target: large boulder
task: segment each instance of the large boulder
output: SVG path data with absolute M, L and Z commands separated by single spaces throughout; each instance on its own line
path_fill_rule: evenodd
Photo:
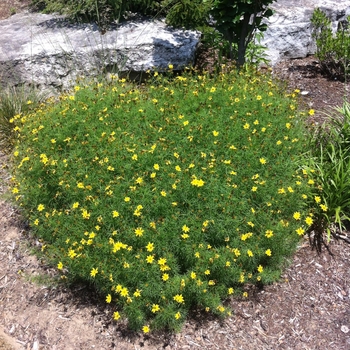
M 268 46 L 267 54 L 272 65 L 282 59 L 298 58 L 302 58 L 315 53 L 316 47 L 311 35 L 312 31 L 312 26 L 310 20 L 314 9 L 319 8 L 325 12 L 330 18 L 332 22 L 333 30 L 337 30 L 339 22 L 346 20 L 346 17 L 350 15 L 350 0 L 278 0 L 270 7 L 274 10 L 274 14 L 267 20 L 268 28 L 264 36 L 262 44 Z
M 177 69 L 193 64 L 195 57 L 195 52 L 200 36 L 199 32 L 192 31 L 176 30 L 165 25 L 164 21 L 132 21 L 113 27 L 102 35 L 95 24 L 72 24 L 63 17 L 36 13 L 21 13 L 13 16 L 6 20 L 0 21 L 0 85 L 15 85 L 29 83 L 40 86 L 69 87 L 79 76 L 95 76 L 107 72 L 141 72 L 149 69 L 164 70 L 171 64 Z

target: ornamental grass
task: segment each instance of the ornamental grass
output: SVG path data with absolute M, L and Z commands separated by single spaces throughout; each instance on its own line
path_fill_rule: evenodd
M 297 112 L 297 92 L 288 95 L 267 75 L 246 71 L 222 73 L 214 77 L 189 72 L 176 76 L 170 70 L 164 77 L 152 72 L 152 78 L 145 84 L 132 84 L 115 77 L 109 82 L 79 84 L 69 93 L 56 100 L 49 100 L 27 115 L 19 114 L 12 119 L 17 141 L 14 153 L 14 172 L 12 192 L 24 215 L 29 221 L 32 232 L 43 244 L 42 249 L 47 261 L 56 266 L 61 278 L 72 282 L 79 281 L 92 285 L 112 308 L 114 321 L 127 320 L 130 328 L 147 332 L 158 329 L 179 330 L 191 309 L 195 308 L 221 316 L 230 315 L 229 298 L 247 296 L 247 285 L 270 283 L 278 279 L 288 257 L 295 251 L 300 238 L 312 223 L 306 204 L 309 176 L 307 171 L 299 171 L 299 161 L 306 145 L 303 115 Z

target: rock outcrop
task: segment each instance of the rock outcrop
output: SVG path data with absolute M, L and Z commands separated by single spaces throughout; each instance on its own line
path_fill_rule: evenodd
M 339 22 L 347 20 L 346 17 L 350 15 L 350 0 L 277 0 L 272 6 L 274 13 L 267 22 L 268 28 L 264 36 L 262 44 L 267 46 L 267 52 L 268 58 L 273 64 L 282 59 L 298 58 L 302 58 L 315 53 L 316 47 L 311 35 L 312 31 L 312 26 L 310 20 L 314 9 L 319 8 L 325 12 L 331 18 L 333 29 L 337 30 Z
M 77 77 L 86 76 L 95 76 L 105 72 L 142 72 L 150 69 L 165 70 L 171 62 L 176 70 L 194 63 L 196 48 L 200 38 L 200 32 L 177 30 L 167 27 L 163 21 L 131 21 L 114 27 L 101 35 L 96 25 L 90 24 L 71 24 L 64 17 L 34 13 L 21 13 L 13 16 L 6 20 L 0 21 L 0 86 L 26 84 L 50 86 L 60 89 L 71 86 Z M 350 0 L 277 0 L 272 6 L 275 12 L 268 22 L 269 27 L 261 44 L 268 46 L 267 54 L 272 64 L 282 59 L 305 57 L 315 52 L 315 45 L 311 35 L 312 29 L 310 18 L 315 8 L 319 7 L 330 16 L 334 29 L 350 14 Z
M 171 62 L 176 70 L 194 63 L 195 52 L 200 36 L 200 32 L 177 30 L 167 27 L 163 21 L 132 21 L 113 27 L 102 35 L 96 25 L 90 24 L 71 24 L 61 16 L 48 15 L 36 13 L 21 13 L 0 22 L 0 85 L 31 83 L 37 85 L 53 86 L 57 88 L 70 86 L 77 77 L 98 75 L 104 72 L 138 72 L 150 69 L 165 70 Z

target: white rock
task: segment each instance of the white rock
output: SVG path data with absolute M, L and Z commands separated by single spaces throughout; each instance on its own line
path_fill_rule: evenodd
M 268 27 L 261 44 L 268 46 L 267 55 L 272 65 L 283 59 L 298 58 L 302 58 L 315 53 L 316 46 L 311 36 L 312 30 L 312 26 L 310 21 L 313 11 L 318 7 L 325 12 L 331 19 L 333 30 L 336 30 L 340 21 L 344 21 L 350 13 L 350 0 L 278 0 L 270 6 L 274 10 L 274 14 L 267 20 Z
M 49 15 L 34 13 L 21 13 L 0 22 L 0 81 L 14 84 L 31 83 L 38 85 L 66 86 L 80 76 L 92 76 L 100 74 L 104 71 L 145 71 L 149 69 L 165 70 L 171 62 L 176 70 L 194 63 L 195 52 L 200 36 L 199 32 L 192 31 L 176 30 L 165 25 L 164 21 L 152 21 L 128 22 L 112 29 L 102 35 L 94 24 L 70 24 L 61 16 Z

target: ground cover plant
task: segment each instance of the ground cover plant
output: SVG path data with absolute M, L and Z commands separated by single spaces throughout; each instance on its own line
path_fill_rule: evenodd
M 72 92 L 41 105 L 33 113 L 16 115 L 12 120 L 18 141 L 14 153 L 14 170 L 12 193 L 28 219 L 33 232 L 43 245 L 42 249 L 48 261 L 56 265 L 63 279 L 91 283 L 114 308 L 114 320 L 127 319 L 129 327 L 147 332 L 161 328 L 179 330 L 190 309 L 194 307 L 223 316 L 231 313 L 224 300 L 233 295 L 247 297 L 245 285 L 269 283 L 278 279 L 286 258 L 293 253 L 300 238 L 313 222 L 305 204 L 310 183 L 309 171 L 300 171 L 300 157 L 306 145 L 302 117 L 296 108 L 297 91 L 289 96 L 267 76 L 243 70 L 223 73 L 214 77 L 190 73 L 172 77 L 170 64 L 169 75 L 162 77 L 155 72 L 151 81 L 144 85 L 129 84 L 124 80 L 77 85 Z

